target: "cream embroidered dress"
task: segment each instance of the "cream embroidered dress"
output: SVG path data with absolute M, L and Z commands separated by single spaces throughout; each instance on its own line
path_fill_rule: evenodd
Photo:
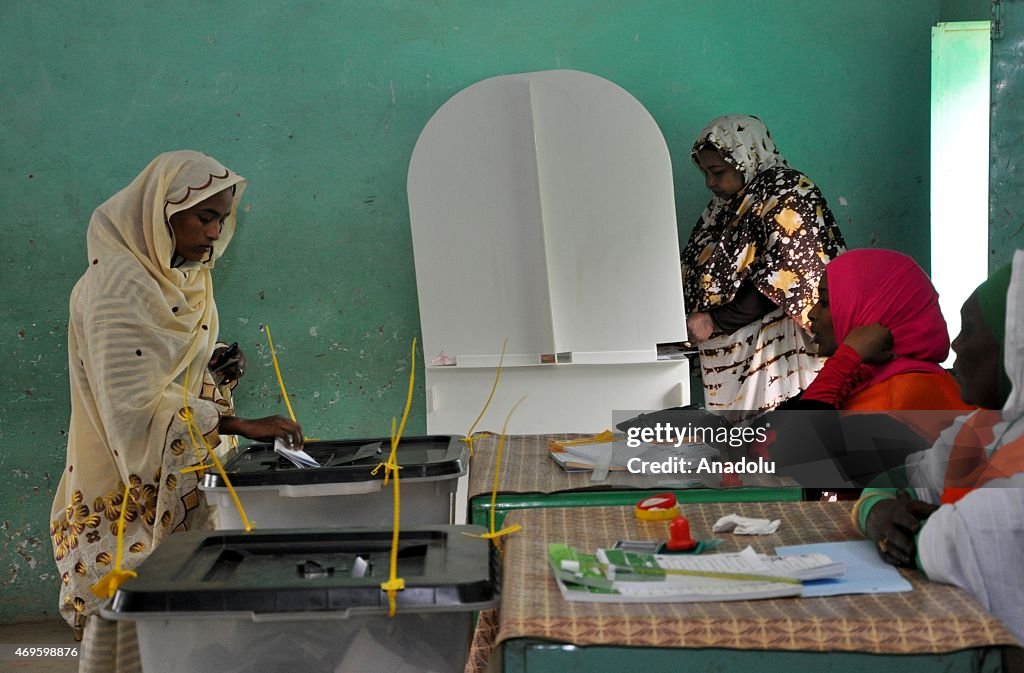
M 196 427 L 216 446 L 219 416 L 232 414 L 229 401 L 221 398 L 207 369 L 219 328 L 210 272 L 234 233 L 238 202 L 245 185 L 244 179 L 198 151 L 164 153 L 152 161 L 132 183 L 95 210 L 87 231 L 88 268 L 72 291 L 68 340 L 71 410 L 66 467 L 54 498 L 50 530 L 61 579 L 60 609 L 67 622 L 81 630 L 87 617 L 96 613 L 102 601 L 89 588 L 112 569 L 116 550 L 116 530 L 127 484 L 130 488 L 126 511 L 123 569 L 134 569 L 170 532 L 206 526 L 208 518 L 195 473 L 181 471 L 200 462 L 195 445 L 204 445 L 197 432 L 190 437 L 184 414 L 186 399 Z M 234 191 L 233 206 L 209 260 L 173 265 L 175 247 L 169 217 L 231 187 Z

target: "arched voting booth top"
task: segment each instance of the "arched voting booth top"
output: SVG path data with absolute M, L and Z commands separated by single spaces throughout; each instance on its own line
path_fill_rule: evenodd
M 526 394 L 510 430 L 519 433 L 599 431 L 610 426 L 613 410 L 660 408 L 688 401 L 687 362 L 658 360 L 656 345 L 686 339 L 670 157 L 663 136 L 647 110 L 625 90 L 597 76 L 576 71 L 558 70 L 490 78 L 459 92 L 438 110 L 420 134 L 409 165 L 408 192 L 426 370 L 427 432 L 465 433 L 488 395 L 504 342 L 508 339 L 501 384 L 483 427 L 497 430 L 510 405 Z

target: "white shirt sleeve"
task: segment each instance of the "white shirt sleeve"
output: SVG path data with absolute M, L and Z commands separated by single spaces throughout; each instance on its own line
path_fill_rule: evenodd
M 968 494 L 955 504 L 942 506 L 928 518 L 918 538 L 918 548 L 923 569 L 931 580 L 958 586 L 969 592 L 986 608 L 1002 620 L 1017 639 L 1024 643 L 1024 472 L 1007 479 L 994 480 Z

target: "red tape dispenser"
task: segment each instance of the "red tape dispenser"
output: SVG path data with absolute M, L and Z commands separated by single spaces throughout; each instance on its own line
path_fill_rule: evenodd
M 652 541 L 643 543 L 637 542 L 620 542 L 615 546 L 623 548 L 627 545 L 644 545 L 645 553 L 674 554 L 678 553 L 689 554 L 700 554 L 717 546 L 720 540 L 697 540 L 692 537 L 689 522 L 682 514 L 675 495 L 671 493 L 661 493 L 646 498 L 636 503 L 634 513 L 638 520 L 652 522 L 665 521 L 670 522 L 668 527 L 669 537 L 668 541 L 663 543 Z

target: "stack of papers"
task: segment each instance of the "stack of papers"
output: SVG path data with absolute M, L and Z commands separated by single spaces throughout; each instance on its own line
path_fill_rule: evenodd
M 274 445 L 275 452 L 287 459 L 299 468 L 316 467 L 320 467 L 320 463 L 302 449 L 294 449 L 290 448 L 279 438 L 275 438 Z
M 645 462 L 662 462 L 675 458 L 686 460 L 690 465 L 697 466 L 703 457 L 713 462 L 720 458 L 719 450 L 707 444 L 683 444 L 679 446 L 643 443 L 636 447 L 630 447 L 623 438 L 622 440 L 589 444 L 563 445 L 556 442 L 549 443 L 549 454 L 556 463 L 567 471 L 591 471 L 598 465 L 603 455 L 611 452 L 610 471 L 625 471 L 630 459 L 637 458 Z
M 805 585 L 803 595 L 807 597 L 875 593 L 907 592 L 913 589 L 911 583 L 902 575 L 898 569 L 888 564 L 879 557 L 876 546 L 869 540 L 852 541 L 776 547 L 776 553 L 783 556 L 810 554 L 825 554 L 834 559 L 843 561 L 847 572 L 841 577 L 823 579 Z
M 550 544 L 548 551 L 549 560 L 561 593 L 566 600 L 596 602 L 691 602 L 760 599 L 802 595 L 803 581 L 841 576 L 846 567 L 823 554 L 796 555 L 784 557 L 759 554 L 749 547 L 740 553 L 676 556 L 637 553 L 616 549 L 598 549 L 595 554 L 585 554 L 563 544 Z

